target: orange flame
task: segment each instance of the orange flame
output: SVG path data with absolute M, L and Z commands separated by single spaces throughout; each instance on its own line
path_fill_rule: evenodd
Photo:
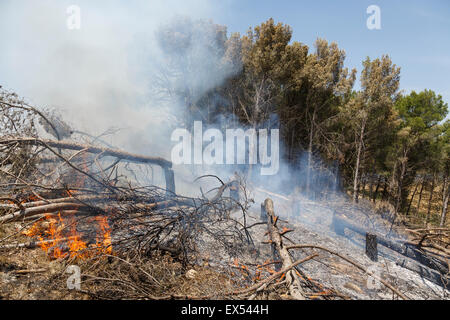
M 37 238 L 37 245 L 51 258 L 58 259 L 67 257 L 81 259 L 85 259 L 96 253 L 99 254 L 101 253 L 112 254 L 111 228 L 109 226 L 107 217 L 103 216 L 98 216 L 94 219 L 97 223 L 97 230 L 96 243 L 89 245 L 86 241 L 82 240 L 83 235 L 77 231 L 77 225 L 76 221 L 73 217 L 68 222 L 64 220 L 59 212 L 56 218 L 49 214 L 32 225 L 29 229 L 22 232 L 25 236 Z M 67 225 L 71 226 L 68 229 Z
M 112 253 L 112 249 L 111 234 L 109 225 L 107 219 L 107 217 L 103 216 L 101 217 L 96 217 L 101 230 L 101 236 L 97 238 L 97 244 L 101 252 L 108 253 L 106 254 L 110 254 Z

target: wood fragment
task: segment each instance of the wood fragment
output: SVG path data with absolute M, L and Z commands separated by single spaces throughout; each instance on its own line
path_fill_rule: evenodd
M 31 269 L 19 270 L 13 271 L 13 273 L 18 274 L 23 274 L 36 273 L 40 273 L 48 271 L 46 270 L 48 269 L 43 269 L 43 268 L 41 269 Z
M 293 263 L 292 259 L 288 251 L 284 246 L 280 232 L 276 226 L 277 218 L 274 213 L 273 202 L 270 198 L 267 198 L 264 203 L 265 212 L 268 217 L 268 227 L 270 235 L 270 238 L 273 242 L 279 256 L 282 262 L 282 268 L 284 269 Z M 292 270 L 288 270 L 290 271 L 286 271 L 286 279 L 289 289 L 291 295 L 294 299 L 301 300 L 306 300 L 303 290 L 300 285 L 300 280 L 296 273 Z
M 40 206 L 29 208 L 24 209 L 26 210 L 17 211 L 13 213 L 2 216 L 0 216 L 0 223 L 7 223 L 20 220 L 25 217 L 28 217 L 40 214 L 55 212 L 62 210 L 76 210 L 82 207 L 86 207 L 87 206 L 77 203 L 54 203 L 56 204 L 51 204 Z

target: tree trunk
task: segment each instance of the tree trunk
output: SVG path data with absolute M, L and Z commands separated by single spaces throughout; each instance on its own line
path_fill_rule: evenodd
M 247 181 L 251 181 L 252 179 L 252 173 L 253 165 L 250 160 L 250 150 L 254 150 L 254 146 L 250 144 L 251 139 L 249 139 L 249 146 L 247 154 L 248 152 L 249 163 L 247 173 Z M 254 122 L 252 127 L 255 131 L 255 133 L 257 129 L 255 128 L 257 127 L 255 122 Z
M 306 187 L 306 193 L 309 197 L 310 190 L 310 186 L 311 180 L 310 182 L 311 177 L 312 159 L 313 137 L 314 139 L 314 126 L 316 115 L 316 110 L 314 110 L 313 115 L 311 122 L 309 139 L 308 152 L 307 172 Z
M 430 195 L 429 200 L 427 214 L 426 221 L 426 225 L 427 227 L 430 221 L 431 215 L 431 210 L 433 195 L 434 190 L 435 186 L 435 182 L 436 178 L 434 173 L 433 175 L 432 182 L 430 191 Z
M 448 172 L 446 172 L 445 176 L 444 174 L 443 191 L 443 205 L 442 210 L 440 223 L 440 227 L 442 227 L 445 225 L 447 209 L 448 209 L 448 203 L 450 195 L 450 184 L 449 186 L 447 182 L 448 178 Z
M 400 209 L 401 209 L 403 205 L 402 200 L 403 187 L 404 179 L 406 171 L 406 167 L 407 163 L 406 158 L 405 156 L 402 160 L 401 165 L 401 171 L 398 183 L 398 190 L 396 204 L 395 208 L 395 212 L 398 213 Z
M 361 176 L 362 182 L 362 187 L 361 194 L 361 198 L 364 198 L 365 190 L 367 180 L 367 176 L 368 175 L 364 174 Z
M 373 195 L 373 201 L 375 204 L 376 200 L 378 193 L 381 182 L 381 180 L 382 176 L 380 175 L 379 174 L 376 187 L 375 191 Z
M 335 162 L 334 177 L 333 188 L 333 192 L 338 192 L 336 191 L 340 190 L 341 185 L 340 184 L 340 179 L 339 174 L 340 176 L 339 167 L 339 163 L 336 159 Z
M 419 185 L 422 182 L 418 181 L 416 185 L 410 200 L 409 203 L 406 213 L 406 216 L 408 216 L 410 211 L 411 205 L 415 196 L 416 193 Z
M 381 201 L 384 201 L 386 199 L 388 186 L 387 182 L 387 178 L 385 177 L 382 179 L 384 180 L 383 189 L 382 197 Z
M 425 176 L 422 180 L 421 187 L 419 194 L 419 198 L 417 208 L 418 212 L 420 212 L 420 206 L 422 198 L 422 193 L 424 188 L 425 182 Z
M 369 177 L 369 181 L 370 179 L 369 184 L 369 200 L 373 198 L 374 189 L 373 191 L 374 183 L 374 176 L 375 174 L 374 169 Z
M 289 151 L 289 160 L 292 161 L 293 161 L 294 155 L 294 146 L 295 130 L 295 125 L 292 130 L 291 137 L 291 139 Z
M 363 145 L 363 138 L 365 127 L 365 119 L 361 127 L 360 137 L 358 147 L 356 163 L 355 170 L 354 178 L 353 193 L 353 201 L 354 203 L 358 202 L 358 183 L 360 166 L 361 156 Z
M 449 193 L 450 188 L 448 188 L 445 198 L 444 197 L 442 212 L 441 216 L 440 227 L 444 227 L 446 220 L 446 215 L 448 207 L 448 203 L 450 195 L 450 191 Z

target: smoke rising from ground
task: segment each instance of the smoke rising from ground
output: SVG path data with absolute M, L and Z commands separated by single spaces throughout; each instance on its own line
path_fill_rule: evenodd
M 180 106 L 171 102 L 157 100 L 151 95 L 151 75 L 165 58 L 161 54 L 156 37 L 157 29 L 170 22 L 177 14 L 193 16 L 209 15 L 210 7 L 207 1 L 192 1 L 188 3 L 168 1 L 106 1 L 102 2 L 82 1 L 2 1 L 0 5 L 0 37 L 3 43 L 0 53 L 0 84 L 24 97 L 28 101 L 38 106 L 55 108 L 73 127 L 94 135 L 100 134 L 111 128 L 119 128 L 121 133 L 108 138 L 111 143 L 131 151 L 168 157 L 170 150 L 162 148 L 161 137 L 171 137 L 168 130 Z M 81 30 L 69 30 L 66 24 L 68 16 L 65 9 L 74 4 L 81 8 Z M 214 80 L 208 79 L 212 86 L 220 81 L 220 75 L 209 74 Z M 206 56 L 198 57 L 204 61 Z
M 89 1 L 43 1 L 2 1 L 0 5 L 0 37 L 3 43 L 0 53 L 0 84 L 17 93 L 36 106 L 55 108 L 62 118 L 75 128 L 96 136 L 113 128 L 115 133 L 101 138 L 108 143 L 128 151 L 170 159 L 172 144 L 170 137 L 174 129 L 182 125 L 186 106 L 196 101 L 183 101 L 176 93 L 190 88 L 189 96 L 194 100 L 210 89 L 222 83 L 226 78 L 239 70 L 239 66 L 227 64 L 223 59 L 226 54 L 218 44 L 228 34 L 225 29 L 212 32 L 210 21 L 198 19 L 210 16 L 213 9 L 208 1 L 197 0 L 187 3 L 176 1 L 106 1 L 101 3 Z M 255 184 L 264 185 L 269 189 L 287 195 L 291 193 L 295 186 L 304 184 L 305 175 L 305 162 L 299 163 L 295 170 L 280 159 L 280 169 L 277 175 L 264 178 L 259 177 L 260 167 L 252 168 L 252 179 Z M 175 166 L 178 192 L 190 191 L 193 177 L 209 173 L 218 174 L 225 180 L 241 168 L 245 172 L 249 167 L 217 166 Z M 81 30 L 71 30 L 67 28 L 67 8 L 74 4 L 81 8 Z M 223 122 L 238 124 L 225 115 L 216 128 L 224 128 Z M 314 178 L 320 171 L 313 171 L 311 179 L 316 182 L 320 180 Z

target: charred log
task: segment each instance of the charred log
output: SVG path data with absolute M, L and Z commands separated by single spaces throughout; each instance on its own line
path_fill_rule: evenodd
M 376 235 L 377 243 L 394 251 L 419 263 L 426 267 L 433 269 L 428 272 L 423 272 L 421 267 L 417 267 L 411 268 L 411 264 L 402 262 L 398 263 L 413 271 L 418 272 L 424 277 L 437 284 L 448 287 L 449 271 L 447 263 L 436 257 L 427 254 L 417 246 L 411 243 L 390 239 L 379 234 L 371 232 L 375 237 Z M 353 224 L 345 219 L 336 215 L 334 216 L 332 229 L 340 231 L 348 229 L 365 237 L 368 230 Z M 438 272 L 438 273 L 432 271 L 434 270 Z

